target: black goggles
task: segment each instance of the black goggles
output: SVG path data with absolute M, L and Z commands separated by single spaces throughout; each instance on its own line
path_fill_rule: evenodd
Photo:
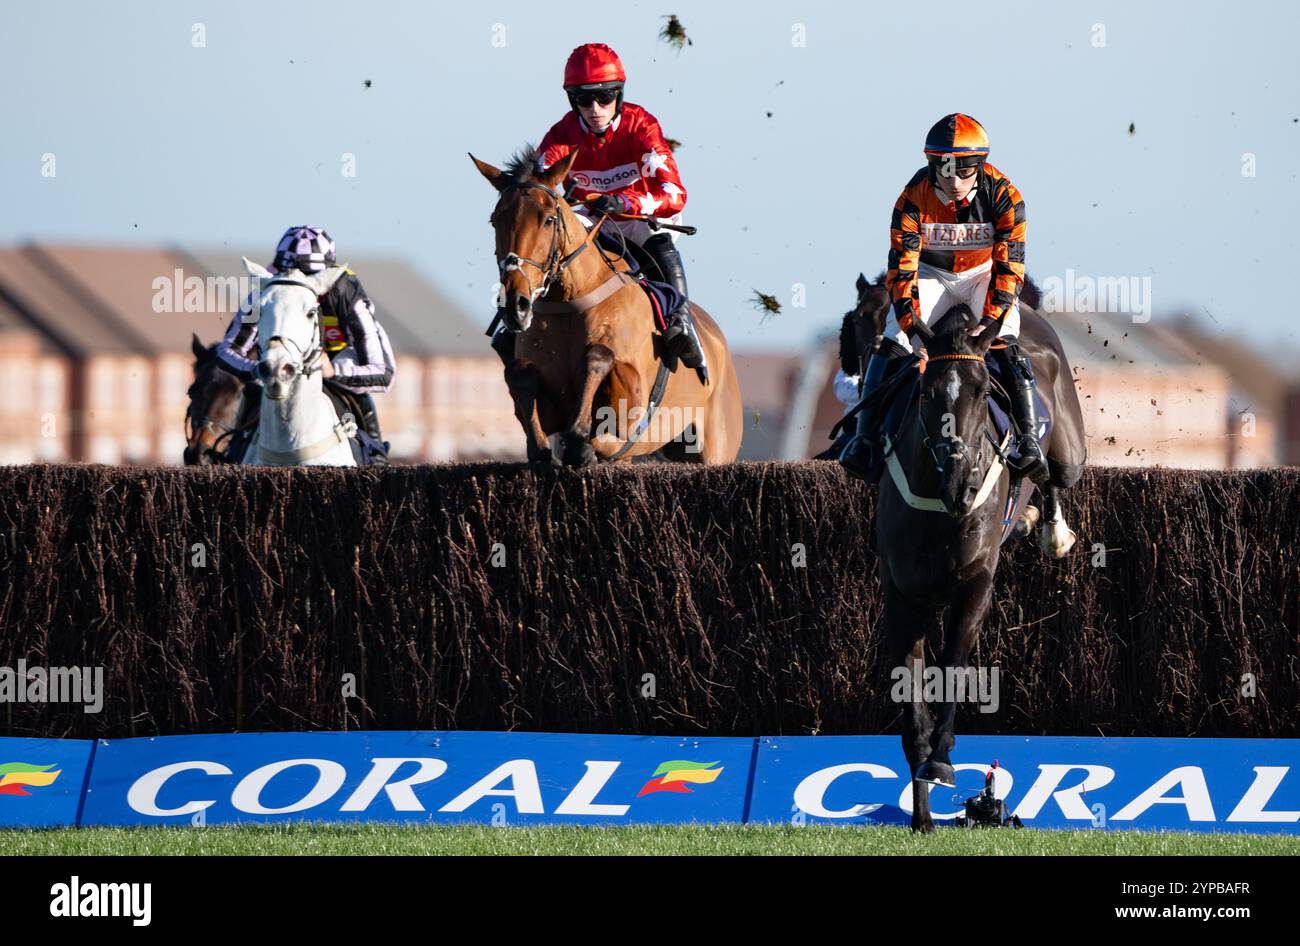
M 976 176 L 986 160 L 981 156 L 930 155 L 929 162 L 931 167 L 937 175 L 945 177 L 955 177 L 966 180 Z
M 619 94 L 619 89 L 603 89 L 590 91 L 576 91 L 570 93 L 571 100 L 578 107 L 590 107 L 595 103 L 603 106 L 607 106 L 615 102 Z

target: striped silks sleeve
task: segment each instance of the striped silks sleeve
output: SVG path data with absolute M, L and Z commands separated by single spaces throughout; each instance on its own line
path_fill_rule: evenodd
M 920 211 L 909 195 L 910 187 L 905 190 L 896 203 L 891 220 L 887 283 L 890 289 L 892 303 L 899 326 L 905 332 L 909 331 L 916 315 L 915 300 L 918 269 L 922 245 Z
M 994 199 L 995 229 L 992 256 L 992 275 L 984 305 L 983 316 L 1000 320 L 1011 307 L 1017 303 L 1024 282 L 1025 268 L 1026 215 L 1024 201 L 1018 189 L 1004 176 L 998 180 Z

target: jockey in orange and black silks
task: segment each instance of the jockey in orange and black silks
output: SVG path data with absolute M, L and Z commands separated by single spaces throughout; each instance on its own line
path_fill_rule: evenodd
M 1024 282 L 1026 220 L 1025 203 L 1017 187 L 987 160 L 990 140 L 978 120 L 957 112 L 943 117 L 929 130 L 924 147 L 927 163 L 908 182 L 892 211 L 887 281 L 893 300 L 884 331 L 864 373 L 861 396 L 867 398 L 911 350 L 910 336 L 917 320 L 927 325 L 960 303 L 982 317 L 969 331 L 975 336 L 992 322 L 1001 323 L 997 338 L 1006 346 L 992 349 L 1006 377 L 1016 379 L 1011 400 L 1018 427 L 1025 432 L 1038 430 L 1032 367 L 1016 343 L 1020 328 L 1019 295 Z M 879 447 L 869 437 L 873 418 L 865 410 L 858 414 L 858 434 L 846 446 L 840 461 L 851 475 L 866 477 L 875 465 Z M 1046 462 L 1036 437 L 1027 433 L 1020 436 L 1021 471 L 1032 478 L 1046 475 Z

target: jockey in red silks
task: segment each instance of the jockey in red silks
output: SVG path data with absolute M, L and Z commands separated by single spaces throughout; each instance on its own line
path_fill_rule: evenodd
M 868 398 L 911 352 L 910 334 L 918 320 L 928 326 L 957 304 L 965 304 L 982 318 L 969 331 L 974 336 L 994 321 L 1001 324 L 997 338 L 1006 345 L 991 349 L 1006 379 L 1016 379 L 1009 392 L 1020 437 L 1018 471 L 1036 480 L 1049 472 L 1039 442 L 1033 369 L 1017 343 L 1020 326 L 1019 295 L 1024 282 L 1026 219 L 1024 200 L 1012 182 L 988 161 L 989 139 L 979 121 L 957 112 L 940 119 L 928 132 L 924 150 L 928 165 L 917 171 L 896 203 L 892 217 L 888 277 L 893 306 L 863 376 L 861 399 Z M 839 460 L 849 474 L 866 479 L 878 467 L 880 444 L 871 435 L 875 411 L 859 411 L 857 433 L 846 446 Z
M 574 49 L 565 65 L 563 85 L 572 109 L 547 132 L 538 149 L 537 167 L 541 171 L 577 150 L 578 155 L 565 181 L 567 191 L 585 204 L 574 211 L 589 229 L 601 215 L 631 214 L 654 217 L 667 223 L 679 224 L 687 196 L 672 153 L 656 118 L 642 107 L 624 101 L 625 70 L 617 54 L 606 44 L 590 43 Z M 655 262 L 661 274 L 686 300 L 688 287 L 674 231 L 654 230 L 644 221 L 609 218 L 603 226 L 604 233 L 616 232 L 643 249 Z M 703 368 L 705 358 L 687 301 L 669 316 L 664 336 L 665 350 L 677 356 L 687 368 Z M 513 357 L 513 337 L 502 327 L 492 343 L 507 358 Z

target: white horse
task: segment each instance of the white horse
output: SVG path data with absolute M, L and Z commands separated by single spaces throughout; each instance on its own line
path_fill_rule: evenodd
M 343 274 L 343 267 L 333 267 L 311 275 L 295 271 L 277 274 L 244 257 L 246 272 L 262 279 L 257 317 L 260 358 L 257 369 L 264 389 L 258 427 L 243 460 L 244 464 L 356 466 L 352 445 L 357 426 L 350 416 L 341 421 L 323 387 L 322 363 L 325 359 L 319 300 Z

